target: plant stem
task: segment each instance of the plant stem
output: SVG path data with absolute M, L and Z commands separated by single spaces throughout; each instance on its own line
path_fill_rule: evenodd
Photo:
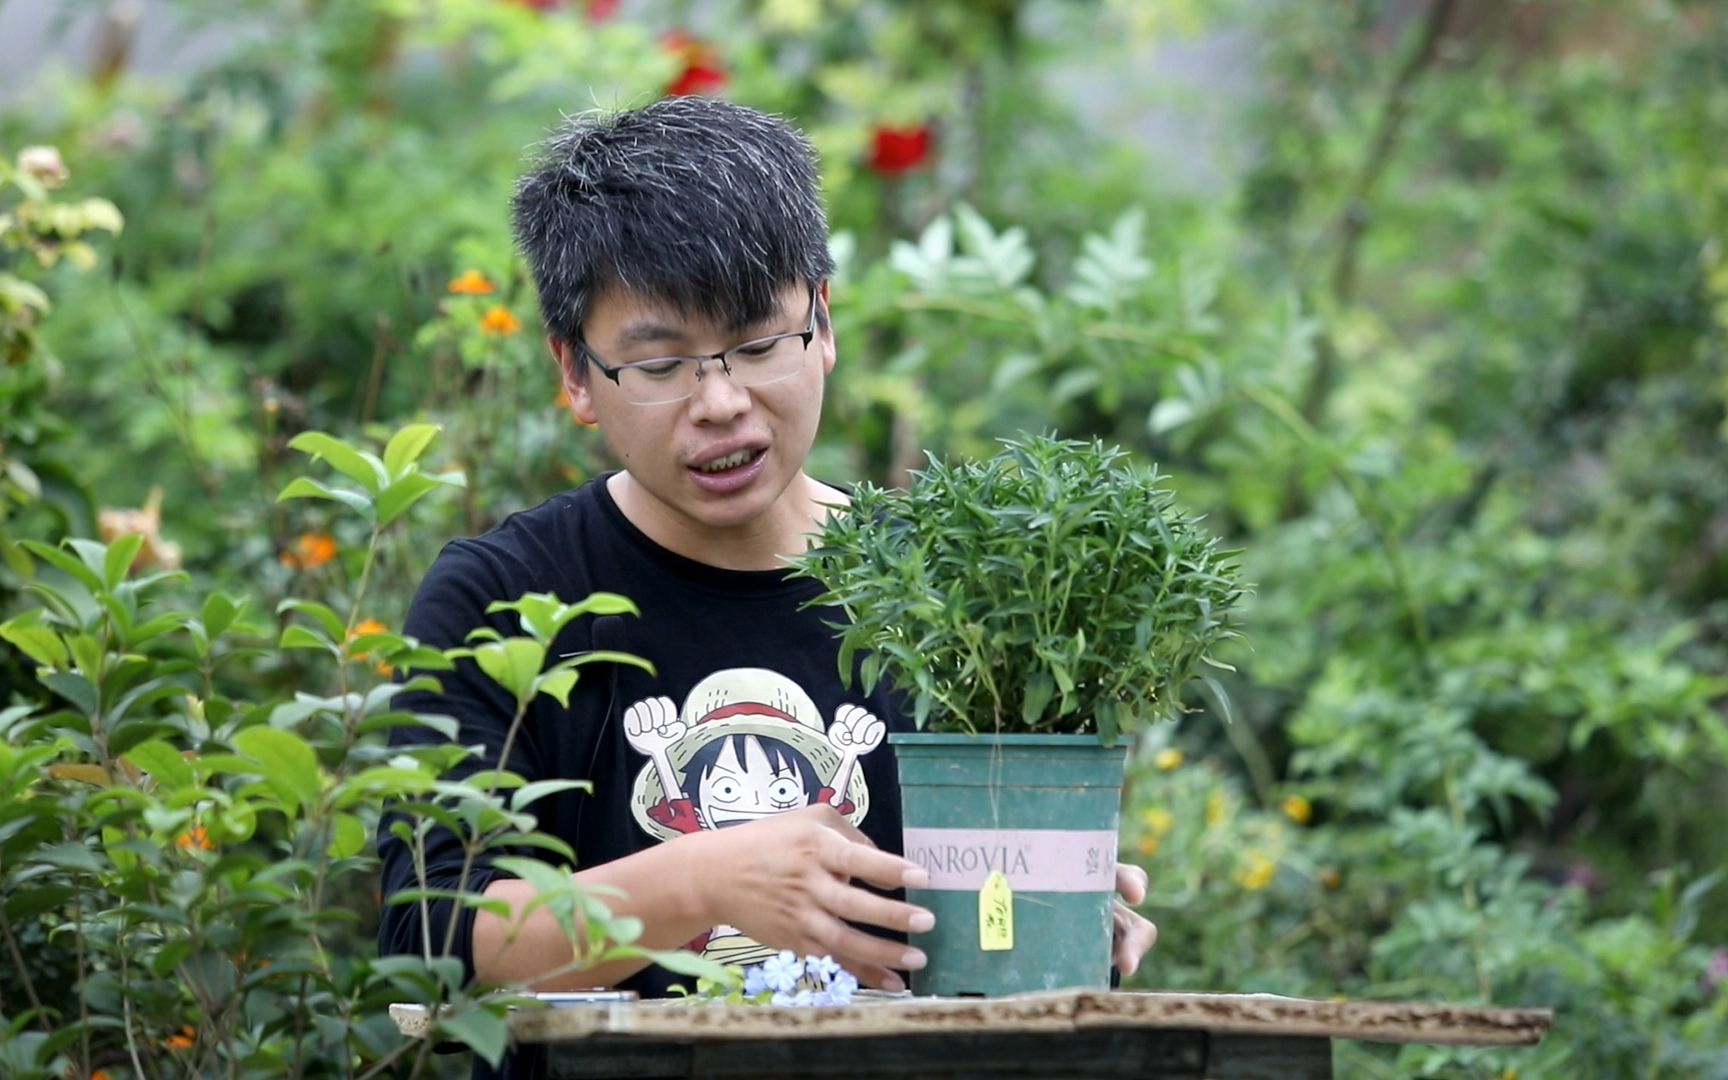
M 371 533 L 363 562 L 362 570 L 356 586 L 344 637 L 351 637 L 358 622 L 361 607 L 378 550 L 382 529 L 382 525 L 374 524 Z
M 1485 1004 L 1493 1001 L 1493 985 L 1485 954 L 1480 898 L 1474 877 L 1466 874 L 1463 884 L 1463 898 L 1465 906 L 1474 918 L 1471 934 L 1472 962 L 1476 972 L 1478 993 Z M 1463 830 L 1467 825 L 1467 816 L 1457 792 L 1454 763 L 1449 759 L 1445 765 L 1443 783 L 1449 817 L 1455 829 Z
M 1383 99 L 1368 154 L 1351 182 L 1339 222 L 1340 240 L 1329 280 L 1332 301 L 1342 308 L 1355 298 L 1360 247 L 1370 219 L 1369 204 L 1390 162 L 1409 110 L 1411 91 L 1419 77 L 1432 65 L 1458 0 L 1432 0 L 1417 43 L 1406 58 Z M 1337 364 L 1337 348 L 1330 334 L 1322 332 L 1317 342 L 1314 366 L 1303 398 L 1302 417 L 1316 423 L 1331 389 Z
M 1380 506 L 1359 478 L 1340 461 L 1336 452 L 1303 415 L 1281 396 L 1245 382 L 1237 388 L 1242 394 L 1281 422 L 1308 448 L 1319 454 L 1329 470 L 1341 483 L 1374 532 L 1386 556 L 1389 568 L 1406 611 L 1425 673 L 1429 669 L 1430 633 L 1425 608 L 1417 594 L 1406 567 L 1401 544 Z
M 34 1013 L 36 1022 L 46 1034 L 52 1035 L 52 1030 L 48 1028 L 42 1004 L 37 994 L 23 957 L 10 928 L 9 921 L 5 918 L 4 907 L 0 904 L 0 936 L 3 936 L 7 948 Z

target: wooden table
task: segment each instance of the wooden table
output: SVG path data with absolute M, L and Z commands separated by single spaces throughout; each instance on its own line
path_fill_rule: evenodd
M 676 1001 L 627 1002 L 517 1011 L 511 1022 L 512 1038 L 522 1053 L 542 1058 L 543 1075 L 551 1077 L 821 1077 L 1085 1076 L 1221 1080 L 1318 1080 L 1332 1077 L 1332 1039 L 1341 1038 L 1400 1043 L 1533 1046 L 1553 1022 L 1551 1010 L 1468 1007 L 1442 1004 L 1307 1000 L 1268 995 L 1054 991 L 987 999 L 933 999 L 862 992 L 850 1007 L 830 1008 L 710 1005 Z M 423 1034 L 428 1018 L 422 1006 L 396 1005 L 391 1013 L 406 1035 Z

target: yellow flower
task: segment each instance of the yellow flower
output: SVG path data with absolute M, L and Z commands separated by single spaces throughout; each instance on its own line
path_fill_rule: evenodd
M 1161 771 L 1171 771 L 1182 765 L 1186 757 L 1180 749 L 1172 748 L 1165 748 L 1157 753 L 1154 758 L 1154 766 Z
M 1308 799 L 1300 795 L 1291 795 L 1282 801 L 1282 809 L 1286 816 L 1299 825 L 1307 825 L 1312 818 L 1312 806 Z
M 327 533 L 301 533 L 295 540 L 292 548 L 279 554 L 279 561 L 288 568 L 301 570 L 312 569 L 330 562 L 336 558 L 339 549 L 333 536 Z
M 1156 836 L 1146 835 L 1141 838 L 1138 844 L 1138 850 L 1141 855 L 1148 858 L 1156 855 L 1160 846 L 1160 841 Z
M 483 331 L 503 336 L 517 333 L 521 328 L 521 322 L 513 313 L 503 306 L 494 306 L 485 313 L 480 324 Z
M 476 269 L 469 268 L 458 277 L 450 281 L 447 290 L 450 294 L 465 295 L 490 295 L 496 291 L 494 284 Z
M 1149 807 L 1141 812 L 1141 821 L 1154 837 L 1161 838 L 1167 834 L 1173 826 L 1174 818 L 1171 812 L 1161 807 Z
M 1245 858 L 1244 864 L 1236 876 L 1236 881 L 1244 888 L 1250 891 L 1259 891 L 1269 886 L 1275 876 L 1276 864 L 1271 858 L 1259 851 L 1250 851 Z
M 1509 1066 L 1501 1073 L 1500 1080 L 1518 1080 L 1519 1073 L 1517 1067 Z
M 1222 790 L 1214 790 L 1207 795 L 1205 814 L 1207 828 L 1216 828 L 1224 824 L 1228 817 L 1228 802 L 1227 798 Z

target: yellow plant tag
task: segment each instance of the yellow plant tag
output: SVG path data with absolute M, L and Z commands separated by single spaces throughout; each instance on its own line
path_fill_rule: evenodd
M 986 879 L 979 894 L 980 950 L 985 951 L 1007 951 L 1013 949 L 1013 893 L 1004 874 L 1000 871 L 992 871 Z

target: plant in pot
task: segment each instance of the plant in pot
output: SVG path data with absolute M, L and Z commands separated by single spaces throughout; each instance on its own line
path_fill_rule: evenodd
M 919 940 L 930 962 L 912 977 L 916 994 L 964 995 L 1109 985 L 1117 829 L 1126 752 L 1136 732 L 1184 713 L 1180 692 L 1214 660 L 1213 650 L 1237 633 L 1241 584 L 1234 555 L 1178 509 L 1162 475 L 1106 445 L 1040 436 L 1006 441 L 1001 454 L 951 465 L 933 459 L 903 491 L 861 485 L 848 511 L 832 515 L 798 569 L 827 587 L 819 602 L 845 609 L 840 668 L 871 686 L 888 676 L 911 708 L 917 731 L 892 735 L 900 775 L 907 856 L 930 869 L 930 886 L 908 897 L 936 912 L 936 929 Z

